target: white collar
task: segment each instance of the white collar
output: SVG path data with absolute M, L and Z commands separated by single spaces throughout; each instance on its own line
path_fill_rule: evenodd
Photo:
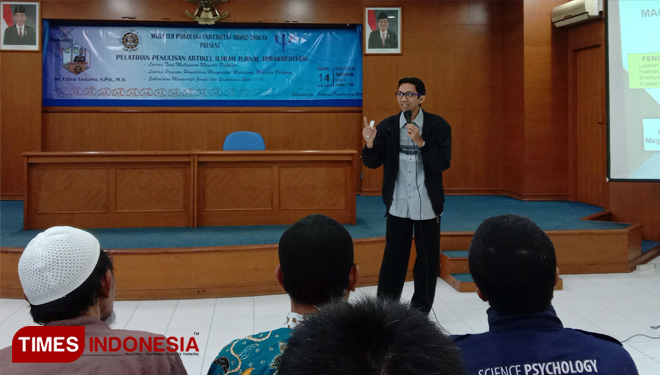
M 304 315 L 299 314 L 294 312 L 289 312 L 287 315 L 285 326 L 291 329 L 295 329 L 298 324 L 304 320 Z
M 423 111 L 421 107 L 417 115 L 413 120 L 413 124 L 420 128 L 423 126 Z M 400 120 L 399 127 L 400 129 L 404 127 L 407 123 L 404 115 L 402 110 L 400 116 Z M 415 121 L 418 120 L 420 121 Z

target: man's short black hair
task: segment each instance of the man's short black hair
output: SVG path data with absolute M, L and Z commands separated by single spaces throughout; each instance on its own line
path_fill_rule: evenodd
M 95 305 L 102 292 L 102 286 L 101 282 L 108 270 L 112 271 L 113 267 L 112 263 L 107 253 L 101 248 L 100 253 L 96 266 L 88 278 L 76 289 L 64 297 L 54 301 L 40 305 L 30 305 L 30 313 L 35 323 L 44 324 L 53 321 L 76 318 L 84 314 L 90 307 Z
M 336 298 L 341 298 L 349 286 L 349 276 L 354 263 L 354 252 L 352 238 L 346 229 L 332 218 L 322 215 L 310 215 L 296 222 L 284 232 L 280 240 L 278 249 L 284 289 L 294 301 L 303 304 L 318 306 L 327 303 Z
M 25 14 L 26 12 L 26 7 L 21 5 L 17 5 L 19 6 L 15 6 L 14 9 L 13 14 L 21 13 Z
M 353 303 L 337 301 L 320 309 L 317 313 L 306 316 L 305 320 L 293 331 L 282 356 L 278 374 L 283 375 L 316 374 L 321 375 L 397 375 L 401 374 L 454 375 L 464 374 L 460 353 L 438 326 L 431 322 L 425 314 L 414 308 L 409 307 L 397 301 L 368 297 Z
M 423 95 L 427 94 L 426 93 L 425 85 L 421 79 L 414 77 L 405 77 L 401 79 L 400 78 L 398 85 L 398 87 L 405 83 L 413 84 L 418 94 Z
M 378 15 L 377 19 L 378 21 L 382 19 L 388 19 L 388 16 L 386 12 L 380 12 Z
M 516 215 L 503 215 L 486 219 L 475 232 L 469 250 L 469 265 L 471 274 L 478 288 L 494 309 L 505 314 L 538 312 L 548 308 L 552 301 L 556 274 L 556 256 L 553 244 L 544 231 L 529 218 Z

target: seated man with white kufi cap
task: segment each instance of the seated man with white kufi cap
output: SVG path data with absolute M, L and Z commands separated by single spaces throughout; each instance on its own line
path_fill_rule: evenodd
M 3 375 L 18 374 L 186 374 L 185 369 L 178 354 L 156 348 L 155 342 L 165 341 L 163 336 L 141 331 L 116 330 L 109 327 L 113 317 L 113 305 L 116 289 L 111 260 L 93 235 L 76 228 L 62 226 L 51 228 L 39 234 L 27 246 L 18 262 L 18 272 L 25 297 L 30 305 L 30 312 L 35 322 L 47 326 L 83 326 L 85 338 L 83 343 L 84 351 L 80 357 L 69 363 L 16 363 L 12 361 L 12 346 L 0 351 L 0 367 Z M 152 343 L 148 350 L 132 347 L 133 343 L 141 340 Z M 120 343 L 115 350 L 109 351 L 109 342 Z

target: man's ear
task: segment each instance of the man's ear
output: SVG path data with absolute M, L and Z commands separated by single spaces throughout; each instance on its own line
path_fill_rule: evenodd
M 281 265 L 277 265 L 275 269 L 275 277 L 278 283 L 281 287 L 283 289 L 284 289 L 283 282 L 283 275 L 281 267 Z
M 487 302 L 488 302 L 488 298 L 484 295 L 483 294 L 479 288 L 477 286 L 477 291 L 476 289 L 477 294 L 482 301 Z
M 556 268 L 555 283 L 554 282 L 555 287 L 556 287 L 559 281 L 559 270 L 557 266 Z
M 419 98 L 419 100 L 418 100 L 420 105 L 425 101 L 426 97 L 425 95 L 421 95 Z
M 355 264 L 354 264 L 351 269 L 350 273 L 349 274 L 349 281 L 348 290 L 352 292 L 355 292 L 357 284 L 358 284 L 359 276 L 359 265 Z
M 111 290 L 112 288 L 112 284 L 113 278 L 112 271 L 108 269 L 105 274 L 101 281 L 102 290 L 101 297 L 106 298 L 106 299 L 110 297 Z

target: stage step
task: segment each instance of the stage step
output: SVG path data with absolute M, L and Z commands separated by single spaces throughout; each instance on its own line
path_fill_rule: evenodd
M 440 255 L 440 259 L 441 275 L 446 274 L 446 275 L 454 273 L 469 273 L 468 256 L 468 250 L 442 250 Z
M 641 255 L 635 260 L 634 264 L 637 270 L 642 270 L 655 268 L 655 264 L 647 264 L 659 255 L 660 255 L 660 242 L 656 241 L 641 241 Z
M 469 272 L 468 257 L 468 250 L 442 250 L 440 257 L 440 277 L 457 291 L 462 292 L 476 292 L 476 287 Z
M 476 286 L 470 274 L 468 273 L 450 273 L 452 274 L 442 275 L 441 278 L 459 292 L 476 292 Z
M 468 257 L 468 250 L 442 250 L 440 258 L 440 262 L 441 266 L 440 277 L 446 282 L 459 292 L 476 292 L 476 286 L 469 272 Z M 556 287 L 555 290 L 563 290 L 563 280 L 560 278 Z
M 444 280 L 456 290 L 459 292 L 476 292 L 476 285 L 473 280 L 469 273 L 453 273 L 446 276 L 441 276 L 443 280 Z M 563 290 L 563 281 L 561 277 L 560 277 L 556 287 L 553 289 L 558 290 Z

